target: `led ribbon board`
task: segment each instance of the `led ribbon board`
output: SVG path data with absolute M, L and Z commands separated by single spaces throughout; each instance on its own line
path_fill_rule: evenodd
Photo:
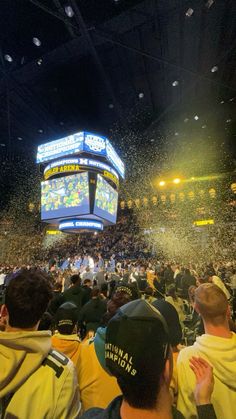
M 193 225 L 194 224 L 196 226 L 211 225 L 215 224 L 214 223 L 214 220 L 213 219 L 209 219 L 207 220 L 202 220 L 194 221 Z
M 103 229 L 103 224 L 102 222 L 97 220 L 81 219 L 81 220 L 68 220 L 61 221 L 59 225 L 59 229 L 60 231 L 69 232 L 73 232 L 76 230 L 83 230 L 102 231 Z
M 84 132 L 80 132 L 61 139 L 57 140 L 38 146 L 37 157 L 37 163 L 41 163 L 45 162 L 69 155 L 77 154 L 82 153 L 88 153 L 97 155 L 106 158 L 118 172 L 122 178 L 124 178 L 125 172 L 124 164 L 107 138 L 90 133 Z
M 44 179 L 46 180 L 55 175 L 63 173 L 74 172 L 78 172 L 86 170 L 92 170 L 100 172 L 103 176 L 109 179 L 118 187 L 119 185 L 119 177 L 116 171 L 112 167 L 105 163 L 95 160 L 87 158 L 69 158 L 67 159 L 63 159 L 59 161 L 53 162 L 47 165 L 44 171 Z
M 83 151 L 84 132 L 79 132 L 79 133 L 72 135 L 38 146 L 37 155 L 37 163 L 47 162 L 48 161 L 68 155 L 78 153 Z

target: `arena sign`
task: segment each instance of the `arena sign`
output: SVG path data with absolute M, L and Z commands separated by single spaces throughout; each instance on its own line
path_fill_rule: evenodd
M 95 220 L 83 219 L 79 219 L 81 220 L 64 220 L 59 223 L 59 230 L 62 231 L 68 232 L 73 232 L 76 230 L 87 230 L 102 231 L 103 229 L 103 224 L 101 221 Z
M 78 172 L 86 170 L 93 170 L 100 173 L 105 177 L 115 184 L 116 188 L 119 186 L 119 177 L 116 171 L 110 166 L 100 161 L 87 158 L 74 158 L 70 159 L 63 159 L 52 163 L 46 166 L 44 173 L 44 179 L 47 180 L 52 177 L 61 173 Z
M 213 219 L 210 219 L 206 220 L 200 220 L 194 221 L 193 225 L 194 224 L 196 226 L 212 225 L 214 224 L 214 220 Z
M 86 132 L 80 132 L 75 134 L 38 146 L 37 155 L 37 163 L 42 163 L 69 155 L 84 153 L 94 154 L 102 157 L 109 161 L 112 165 L 117 171 L 122 178 L 124 178 L 125 172 L 124 164 L 107 138 L 90 133 Z

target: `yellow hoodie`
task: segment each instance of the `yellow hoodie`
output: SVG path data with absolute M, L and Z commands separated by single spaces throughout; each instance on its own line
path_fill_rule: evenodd
M 189 359 L 193 356 L 200 356 L 207 360 L 213 367 L 214 380 L 215 380 L 213 393 L 211 399 L 213 405 L 218 419 L 235 419 L 236 415 L 236 334 L 232 333 L 231 338 L 223 338 L 207 334 L 197 337 L 196 342 L 192 346 L 184 348 L 179 353 L 177 362 L 178 382 L 179 391 L 178 398 L 177 407 L 186 419 L 194 419 L 198 417 L 194 398 L 194 392 L 196 381 L 195 376 L 189 365 Z
M 53 348 L 54 348 L 61 352 L 71 359 L 71 360 L 74 364 L 77 370 L 78 364 L 79 354 L 81 345 L 80 340 L 77 334 L 67 335 L 62 334 L 58 333 L 55 333 L 52 337 L 52 344 Z
M 4 417 L 17 417 L 17 419 L 53 419 L 76 418 L 80 409 L 80 404 L 76 376 L 73 364 L 70 360 L 56 351 L 50 352 L 51 348 L 51 333 L 48 331 L 39 331 L 23 332 L 0 332 L 0 405 L 7 398 L 8 404 Z

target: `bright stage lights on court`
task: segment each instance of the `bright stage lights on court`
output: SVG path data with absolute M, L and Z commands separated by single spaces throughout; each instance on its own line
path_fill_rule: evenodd
M 173 183 L 178 184 L 180 183 L 180 179 L 179 178 L 175 178 L 173 181 Z
M 159 186 L 164 186 L 165 185 L 165 181 L 160 181 L 159 184 Z
M 4 57 L 5 60 L 9 62 L 13 62 L 13 58 L 8 54 L 5 54 Z
M 41 45 L 41 40 L 40 42 L 39 38 L 35 37 L 34 36 L 32 40 L 35 46 L 40 47 Z
M 199 118 L 198 115 L 195 115 L 194 118 L 196 121 L 200 119 Z

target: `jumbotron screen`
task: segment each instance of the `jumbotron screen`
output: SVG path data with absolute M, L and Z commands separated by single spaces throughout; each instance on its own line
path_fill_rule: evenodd
M 50 220 L 63 217 L 68 217 L 77 215 L 88 214 L 90 211 L 89 196 L 88 173 L 86 172 L 60 178 L 58 178 L 41 182 L 41 220 Z
M 118 192 L 101 176 L 97 174 L 97 182 L 95 198 L 94 214 L 100 217 L 113 223 L 116 223 L 117 214 L 118 196 Z

